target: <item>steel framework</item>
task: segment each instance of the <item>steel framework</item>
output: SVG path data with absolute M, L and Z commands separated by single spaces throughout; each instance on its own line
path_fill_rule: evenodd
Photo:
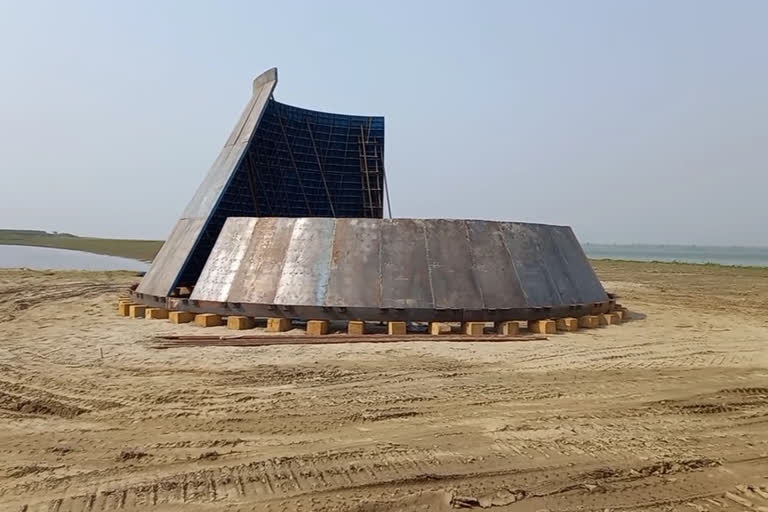
M 227 218 L 237 216 L 382 218 L 384 211 L 385 172 L 384 167 L 384 117 L 344 115 L 320 112 L 283 104 L 272 98 L 278 75 L 275 68 L 255 78 L 252 97 L 219 156 L 167 240 L 138 289 L 140 293 L 161 297 L 172 295 L 177 288 L 195 284 Z
M 384 164 L 384 118 L 324 113 L 283 104 L 272 98 L 278 75 L 273 68 L 255 79 L 250 101 L 221 152 L 133 295 L 139 302 L 178 310 L 236 315 L 324 319 L 444 321 L 482 321 L 525 320 L 585 315 L 609 310 L 609 299 L 570 227 L 508 222 L 435 219 L 383 219 L 387 191 Z

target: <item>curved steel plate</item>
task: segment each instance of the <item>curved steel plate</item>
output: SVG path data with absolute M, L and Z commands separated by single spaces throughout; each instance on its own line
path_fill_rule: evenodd
M 416 219 L 244 218 L 228 218 L 189 300 L 175 303 L 180 309 L 235 310 L 256 316 L 288 316 L 298 318 L 335 318 L 430 320 L 503 320 L 567 315 L 609 300 L 606 293 L 569 227 L 534 224 L 469 220 Z

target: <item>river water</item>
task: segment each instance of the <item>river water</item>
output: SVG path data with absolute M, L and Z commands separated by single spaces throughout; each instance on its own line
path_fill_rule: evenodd
M 40 270 L 46 269 L 63 270 L 121 270 L 146 271 L 150 265 L 141 261 L 125 258 L 68 250 L 40 247 L 4 245 L 0 245 L 0 268 L 26 268 Z
M 583 247 L 588 257 L 595 259 L 618 259 L 642 261 L 675 261 L 693 263 L 715 263 L 727 265 L 760 266 L 768 266 L 768 247 L 721 247 L 658 245 L 611 245 L 586 243 Z M 145 271 L 149 268 L 149 264 L 137 260 L 77 251 L 38 247 L 0 245 L 0 268 L 63 269 L 88 270 L 122 270 Z
M 593 244 L 585 243 L 583 247 L 588 257 L 595 259 L 616 259 L 642 261 L 674 261 L 690 263 L 715 263 L 725 265 L 754 266 L 768 266 L 768 247 L 732 247 L 708 246 L 656 245 L 621 245 Z

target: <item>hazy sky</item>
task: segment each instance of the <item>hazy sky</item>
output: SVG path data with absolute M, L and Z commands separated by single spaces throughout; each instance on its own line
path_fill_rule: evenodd
M 37 228 L 100 236 L 159 238 L 167 234 L 217 155 L 250 95 L 252 78 L 271 66 L 279 67 L 278 101 L 321 110 L 386 116 L 386 162 L 394 216 L 508 219 L 572 225 L 581 241 L 768 245 L 768 1 L 675 1 L 373 2 L 138 1 L 50 2 L 0 0 L 0 227 Z

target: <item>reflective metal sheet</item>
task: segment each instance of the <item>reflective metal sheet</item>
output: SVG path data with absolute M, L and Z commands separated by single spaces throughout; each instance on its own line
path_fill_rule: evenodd
M 298 218 L 295 222 L 290 242 L 287 251 L 275 298 L 275 304 L 304 305 L 312 305 L 325 304 L 325 298 L 328 286 L 335 225 L 334 219 L 328 218 Z
M 419 219 L 394 219 L 381 221 L 381 255 L 382 273 L 381 308 L 433 308 L 434 304 L 427 260 L 424 221 Z
M 236 223 L 226 224 L 220 233 L 217 242 L 219 250 L 210 255 L 203 269 L 203 274 L 207 278 L 199 280 L 195 287 L 200 294 L 204 295 L 214 301 L 223 302 L 227 301 L 236 278 L 244 267 L 243 263 L 246 256 L 257 219 L 252 217 Z
M 572 314 L 571 305 L 607 301 L 607 296 L 573 234 L 567 227 L 483 221 L 395 219 L 262 218 L 229 218 L 191 297 L 195 308 L 211 308 L 226 313 L 228 304 L 250 314 L 286 314 L 300 318 L 346 318 L 427 320 L 439 318 L 444 321 L 476 318 L 480 320 L 525 319 L 550 314 Z
M 288 248 L 292 237 L 295 218 L 258 218 L 255 227 L 244 262 L 246 266 L 237 273 L 239 277 L 233 287 L 227 302 L 237 302 L 267 304 L 274 304 L 285 261 L 288 253 Z M 225 223 L 225 227 L 231 223 L 242 225 L 246 218 L 231 218 Z M 204 272 L 198 282 L 203 281 L 206 277 Z M 217 250 L 218 243 L 212 252 L 212 256 Z
M 379 307 L 381 303 L 381 247 L 381 222 L 371 219 L 351 219 L 336 224 L 328 290 L 326 297 L 326 305 L 342 307 L 369 306 Z

